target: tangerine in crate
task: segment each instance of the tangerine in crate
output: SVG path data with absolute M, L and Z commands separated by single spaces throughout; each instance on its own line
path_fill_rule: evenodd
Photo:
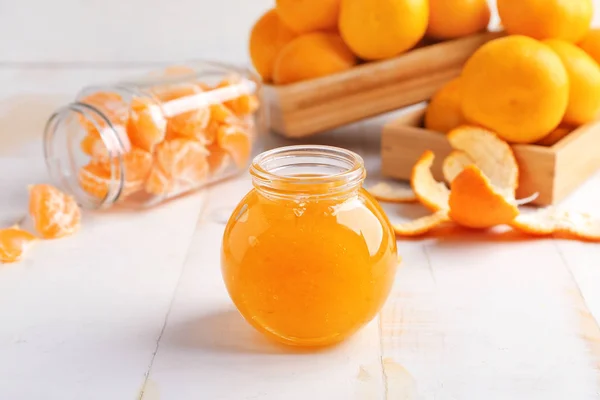
M 44 145 L 47 166 L 55 182 L 85 208 L 108 208 L 116 204 L 132 207 L 152 206 L 238 174 L 248 167 L 252 156 L 260 152 L 260 134 L 265 130 L 260 79 L 251 72 L 222 64 L 207 62 L 197 62 L 180 65 L 172 65 L 111 84 L 84 87 L 77 95 L 75 101 L 56 111 L 46 125 Z

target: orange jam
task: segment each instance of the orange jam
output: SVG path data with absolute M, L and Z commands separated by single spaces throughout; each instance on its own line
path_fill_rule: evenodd
M 361 187 L 365 174 L 363 163 L 359 156 L 346 150 L 323 146 L 293 146 L 273 150 L 256 157 L 251 169 L 255 188 L 246 195 L 231 216 L 224 234 L 222 250 L 222 273 L 230 296 L 243 317 L 259 331 L 272 338 L 287 344 L 302 346 L 321 346 L 336 343 L 350 336 L 375 317 L 383 305 L 391 289 L 398 262 L 395 237 L 386 216 L 375 200 Z

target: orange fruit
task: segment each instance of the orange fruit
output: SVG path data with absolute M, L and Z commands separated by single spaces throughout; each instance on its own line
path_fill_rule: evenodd
M 286 84 L 320 77 L 347 70 L 356 64 L 356 58 L 338 34 L 317 32 L 299 36 L 290 42 L 279 52 L 274 65 L 273 79 L 276 84 Z
M 477 166 L 473 165 L 469 165 L 452 181 L 449 201 L 450 211 L 449 215 L 452 220 L 461 225 L 470 228 L 483 229 L 512 222 L 519 214 L 518 207 L 495 189 L 487 178 Z
M 29 246 L 37 240 L 37 239 L 34 235 L 15 226 L 10 228 L 0 229 L 0 262 L 5 263 L 10 263 L 20 261 L 24 253 Z
M 88 134 L 81 140 L 80 147 L 84 154 L 88 155 L 95 159 L 104 159 L 108 156 L 108 152 L 102 140 L 98 135 Z
M 463 116 L 461 106 L 460 79 L 457 78 L 450 81 L 434 94 L 426 110 L 424 121 L 425 128 L 431 130 L 446 133 L 466 122 Z
M 151 153 L 135 148 L 123 155 L 124 176 L 123 187 L 121 195 L 125 197 L 142 188 L 145 180 L 149 174 L 153 162 Z M 105 162 L 101 162 L 93 161 L 80 169 L 78 176 L 80 185 L 87 193 L 98 198 L 104 198 L 108 194 L 109 188 L 112 182 L 110 159 Z M 115 181 L 121 180 L 120 171 L 117 167 Z
M 34 185 L 29 188 L 29 213 L 34 223 L 35 228 L 40 235 L 48 239 L 63 237 L 72 234 L 80 228 L 81 210 L 73 197 L 66 194 L 51 185 L 43 184 L 38 185 Z
M 132 145 L 147 151 L 152 151 L 155 145 L 161 142 L 165 138 L 166 126 L 167 123 L 160 107 L 150 99 L 138 97 L 133 99 L 131 103 L 131 110 L 127 127 L 127 132 Z
M 461 108 L 466 119 L 493 131 L 506 141 L 516 143 L 533 143 L 545 136 L 559 125 L 565 113 L 569 100 L 569 77 L 561 60 L 551 48 L 531 38 L 519 35 L 514 35 L 493 40 L 485 44 L 476 51 L 466 63 L 461 75 Z
M 259 105 L 259 101 L 256 95 L 252 94 L 243 94 L 238 97 L 223 102 L 224 107 L 225 106 L 235 113 L 237 116 L 242 117 L 249 115 L 253 113 L 258 109 Z M 225 88 L 230 86 L 234 86 L 241 83 L 230 79 L 226 79 L 219 83 L 215 88 Z
M 306 33 L 316 31 L 336 30 L 339 14 L 340 0 L 276 0 L 276 12 L 283 22 L 295 32 L 300 33 Z
M 584 38 L 579 44 L 580 47 L 598 63 L 600 64 L 600 29 L 592 29 Z
M 585 51 L 573 44 L 565 41 L 553 39 L 544 41 L 544 43 L 552 48 L 562 61 L 567 71 L 570 83 L 569 101 L 567 109 L 563 119 L 565 123 L 577 126 L 590 122 L 596 119 L 600 112 L 600 67 L 591 56 L 588 55 Z
M 339 23 L 339 31 L 344 40 L 353 52 L 361 58 L 367 60 L 375 60 L 389 58 L 400 54 L 414 47 L 424 37 L 428 25 L 429 11 L 428 0 L 342 0 Z M 316 58 L 309 58 L 310 61 Z
M 490 20 L 491 15 L 487 0 L 429 0 L 429 21 L 426 35 L 432 38 L 444 40 L 462 37 L 474 34 L 486 30 Z
M 211 176 L 215 176 L 224 171 L 225 171 L 230 164 L 231 160 L 231 156 L 225 151 L 215 144 L 207 145 L 208 154 L 207 161 L 209 165 L 209 169 Z
M 189 189 L 200 184 L 207 178 L 209 171 L 209 166 L 207 160 L 208 152 L 202 144 L 196 141 L 187 139 L 175 139 L 162 142 L 155 148 L 155 162 L 146 181 L 145 186 L 146 191 L 153 194 L 159 195 L 181 191 L 185 189 Z
M 77 101 L 91 106 L 101 112 L 114 126 L 123 126 L 127 123 L 128 113 L 127 103 L 125 102 L 120 94 L 113 92 L 105 92 L 99 91 L 83 97 Z M 89 134 L 93 136 L 99 136 L 99 132 L 94 125 L 94 122 L 103 129 L 107 126 L 106 121 L 101 118 L 95 113 L 90 110 L 85 110 L 92 120 L 88 119 L 82 115 L 79 116 L 79 121 Z
M 261 16 L 251 29 L 249 41 L 249 52 L 252 63 L 255 69 L 265 82 L 271 81 L 275 59 L 281 49 L 297 35 L 283 23 L 280 18 L 275 9 L 271 9 Z
M 589 31 L 593 15 L 593 0 L 497 0 L 497 7 L 500 18 L 506 32 L 510 34 L 526 35 L 539 40 L 555 38 L 573 42 L 579 42 Z
M 571 133 L 573 129 L 567 126 L 560 126 L 557 128 L 548 135 L 536 143 L 537 144 L 543 146 L 552 146 L 560 141 L 565 137 Z
M 252 148 L 251 139 L 247 131 L 244 130 L 241 126 L 231 125 L 221 125 L 217 134 L 217 144 L 228 153 L 239 168 L 244 168 L 247 164 L 249 160 Z

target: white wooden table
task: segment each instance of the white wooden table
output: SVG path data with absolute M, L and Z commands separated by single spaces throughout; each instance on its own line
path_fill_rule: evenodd
M 490 234 L 459 232 L 450 236 L 397 242 L 404 261 L 387 304 L 380 316 L 347 343 L 316 353 L 298 352 L 270 344 L 245 323 L 232 306 L 221 279 L 218 249 L 226 218 L 251 185 L 247 174 L 147 213 L 85 213 L 82 231 L 70 238 L 39 243 L 22 264 L 0 266 L 0 400 L 76 400 L 316 399 L 545 399 L 600 399 L 600 245 L 559 240 L 527 240 L 509 233 Z M 40 132 L 49 113 L 83 83 L 123 74 L 122 68 L 62 68 L 25 68 L 0 70 L 0 85 L 5 89 L 0 115 L 0 222 L 5 226 L 21 218 L 26 208 L 26 184 L 48 181 L 41 156 Z M 364 155 L 371 180 L 378 174 L 379 129 L 384 117 L 311 138 L 304 142 L 343 145 Z M 600 174 L 565 201 L 564 206 L 600 213 Z M 410 219 L 426 212 L 418 205 L 386 206 L 392 220 Z M 269 136 L 268 147 L 288 143 L 278 137 Z
M 372 400 L 464 400 L 583 400 L 600 398 L 600 245 L 562 240 L 529 240 L 504 232 L 490 234 L 462 232 L 435 238 L 397 241 L 403 264 L 384 310 L 372 323 L 343 345 L 315 353 L 299 352 L 268 343 L 238 316 L 224 288 L 220 273 L 219 246 L 226 218 L 251 185 L 246 175 L 146 213 L 85 213 L 82 231 L 70 238 L 38 243 L 21 264 L 0 266 L 0 400 Z M 145 1 L 87 3 L 85 8 L 73 0 L 41 1 L 27 0 L 0 4 L 0 223 L 3 227 L 20 219 L 26 211 L 26 184 L 48 181 L 42 158 L 40 136 L 45 120 L 54 108 L 65 103 L 82 84 L 122 77 L 123 72 L 135 72 L 136 63 L 183 58 L 192 52 L 203 57 L 237 61 L 243 54 L 247 28 L 272 1 L 180 1 L 180 8 L 148 7 Z M 303 141 L 345 146 L 365 156 L 370 179 L 377 179 L 380 126 L 390 116 L 354 125 Z M 561 205 L 600 214 L 600 173 Z M 221 28 L 226 14 L 227 27 L 222 42 L 177 41 L 175 37 L 199 37 L 197 29 Z M 413 218 L 426 213 L 419 205 L 385 206 L 393 222 Z M 136 31 L 131 34 L 129 16 L 141 11 Z M 271 147 L 289 143 L 272 135 L 266 144 Z M 109 21 L 114 29 L 105 35 L 95 35 Z

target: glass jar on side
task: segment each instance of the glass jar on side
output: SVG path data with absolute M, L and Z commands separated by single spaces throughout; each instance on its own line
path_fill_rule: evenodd
M 222 64 L 206 62 L 191 62 L 181 65 L 173 65 L 150 71 L 146 74 L 111 84 L 85 87 L 78 94 L 73 102 L 56 111 L 50 118 L 45 129 L 44 148 L 47 167 L 54 181 L 77 199 L 84 208 L 108 208 L 116 204 L 135 207 L 152 206 L 245 171 L 253 157 L 260 152 L 260 135 L 265 129 L 264 109 L 261 105 L 261 87 L 259 78 L 249 71 Z
M 327 146 L 291 146 L 268 151 L 255 158 L 250 168 L 254 187 L 241 201 L 228 221 L 223 237 L 221 258 L 223 279 L 232 300 L 244 318 L 259 331 L 271 338 L 289 345 L 312 347 L 330 345 L 344 340 L 373 319 L 382 307 L 392 287 L 398 263 L 396 240 L 390 223 L 381 207 L 362 187 L 366 172 L 362 160 L 358 155 L 346 150 Z

